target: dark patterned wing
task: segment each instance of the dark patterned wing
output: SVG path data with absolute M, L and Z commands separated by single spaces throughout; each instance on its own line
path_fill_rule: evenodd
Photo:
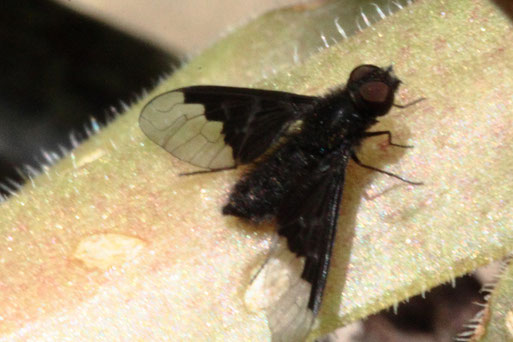
M 331 250 L 335 235 L 339 209 L 346 168 L 349 158 L 345 153 L 340 156 L 335 156 L 321 163 L 318 169 L 309 177 L 304 179 L 303 183 L 284 200 L 284 204 L 280 207 L 277 219 L 279 228 L 278 233 L 287 239 L 288 247 L 292 252 L 301 257 L 306 257 L 305 267 L 301 277 L 312 284 L 312 295 L 309 301 L 309 307 L 314 313 L 318 312 L 325 283 L 331 254 Z
M 212 169 L 226 168 L 250 162 L 262 155 L 283 133 L 287 128 L 304 114 L 312 110 L 317 98 L 289 93 L 256 89 L 214 86 L 193 86 L 164 93 L 154 98 L 142 109 L 139 121 L 140 127 L 150 139 L 161 146 L 177 158 L 203 168 Z
M 308 333 L 319 310 L 326 282 L 331 254 L 336 232 L 338 215 L 348 156 L 342 151 L 338 155 L 326 158 L 316 169 L 297 183 L 298 187 L 286 196 L 277 216 L 280 239 L 273 249 L 266 263 L 254 281 L 265 294 L 267 303 L 263 305 L 266 309 L 273 342 L 302 342 Z

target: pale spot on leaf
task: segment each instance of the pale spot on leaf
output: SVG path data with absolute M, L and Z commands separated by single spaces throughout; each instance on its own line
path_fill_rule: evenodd
M 87 155 L 82 156 L 77 160 L 76 164 L 76 168 L 79 168 L 96 160 L 99 159 L 106 154 L 106 150 L 100 148 L 98 149 L 92 150 L 91 152 L 86 154 Z
M 91 268 L 97 268 L 102 270 L 106 270 L 115 265 L 119 265 L 136 257 L 145 246 L 146 243 L 141 239 L 121 234 L 108 233 L 106 234 L 97 234 L 89 236 L 81 240 L 74 253 L 73 257 L 83 262 L 86 267 Z

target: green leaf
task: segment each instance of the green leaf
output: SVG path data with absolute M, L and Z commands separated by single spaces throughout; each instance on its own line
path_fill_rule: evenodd
M 219 213 L 229 191 L 243 170 L 178 178 L 180 172 L 194 170 L 149 141 L 140 130 L 136 122 L 142 106 L 158 93 L 190 84 L 228 84 L 285 90 L 308 94 L 320 94 L 344 83 L 353 67 L 362 63 L 393 65 L 396 73 L 404 82 L 397 101 L 402 104 L 423 96 L 428 100 L 404 110 L 394 109 L 374 130 L 391 129 L 397 142 L 416 145 L 414 150 L 382 149 L 379 138 L 366 140 L 359 155 L 364 162 L 426 183 L 415 188 L 351 164 L 348 169 L 335 250 L 323 305 L 312 337 L 318 336 L 454 278 L 492 260 L 502 258 L 513 246 L 511 199 L 513 147 L 512 134 L 513 32 L 511 22 L 492 4 L 484 0 L 434 1 L 420 1 L 376 23 L 379 13 L 357 1 L 374 24 L 361 32 L 343 25 L 356 21 L 355 14 L 344 15 L 348 2 L 322 1 L 270 13 L 229 35 L 183 67 L 115 121 L 39 177 L 0 207 L 0 275 L 0 334 L 7 340 L 63 340 L 73 334 L 83 340 L 174 340 L 265 341 L 270 337 L 263 312 L 249 313 L 243 299 L 253 270 L 264 261 L 273 233 L 272 225 L 256 227 Z M 334 22 L 340 23 L 351 37 L 343 40 Z M 330 47 L 319 50 L 324 44 L 321 33 Z

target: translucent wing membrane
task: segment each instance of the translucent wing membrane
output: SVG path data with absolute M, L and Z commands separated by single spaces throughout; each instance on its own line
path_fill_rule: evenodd
M 259 272 L 246 293 L 245 300 L 250 309 L 265 309 L 270 328 L 272 332 L 272 342 L 296 342 L 303 341 L 309 331 L 314 319 L 313 311 L 307 309 L 312 285 L 300 277 L 305 265 L 305 257 L 298 257 L 288 249 L 286 240 L 281 238 L 273 244 L 272 250 L 265 264 Z
M 197 166 L 205 168 L 221 168 L 233 166 L 234 162 L 231 147 L 226 145 L 221 134 L 223 126 L 222 122 L 208 121 L 205 116 L 205 106 L 199 103 L 185 103 L 185 94 L 181 91 L 171 91 L 158 96 L 145 106 L 139 119 L 141 129 L 150 139 L 178 158 Z
M 290 124 L 312 109 L 317 98 L 289 93 L 254 89 L 213 86 L 196 86 L 179 89 L 162 94 L 151 100 L 143 109 L 139 120 L 141 129 L 153 141 L 181 160 L 203 168 L 213 169 L 230 167 L 250 162 L 264 153 L 283 133 Z

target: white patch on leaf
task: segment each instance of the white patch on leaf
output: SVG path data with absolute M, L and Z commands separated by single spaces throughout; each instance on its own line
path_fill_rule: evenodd
M 145 246 L 147 244 L 141 239 L 121 234 L 108 233 L 106 234 L 97 234 L 89 236 L 81 240 L 72 256 L 81 261 L 89 268 L 97 268 L 102 270 L 106 270 L 115 265 L 119 265 L 136 257 Z

